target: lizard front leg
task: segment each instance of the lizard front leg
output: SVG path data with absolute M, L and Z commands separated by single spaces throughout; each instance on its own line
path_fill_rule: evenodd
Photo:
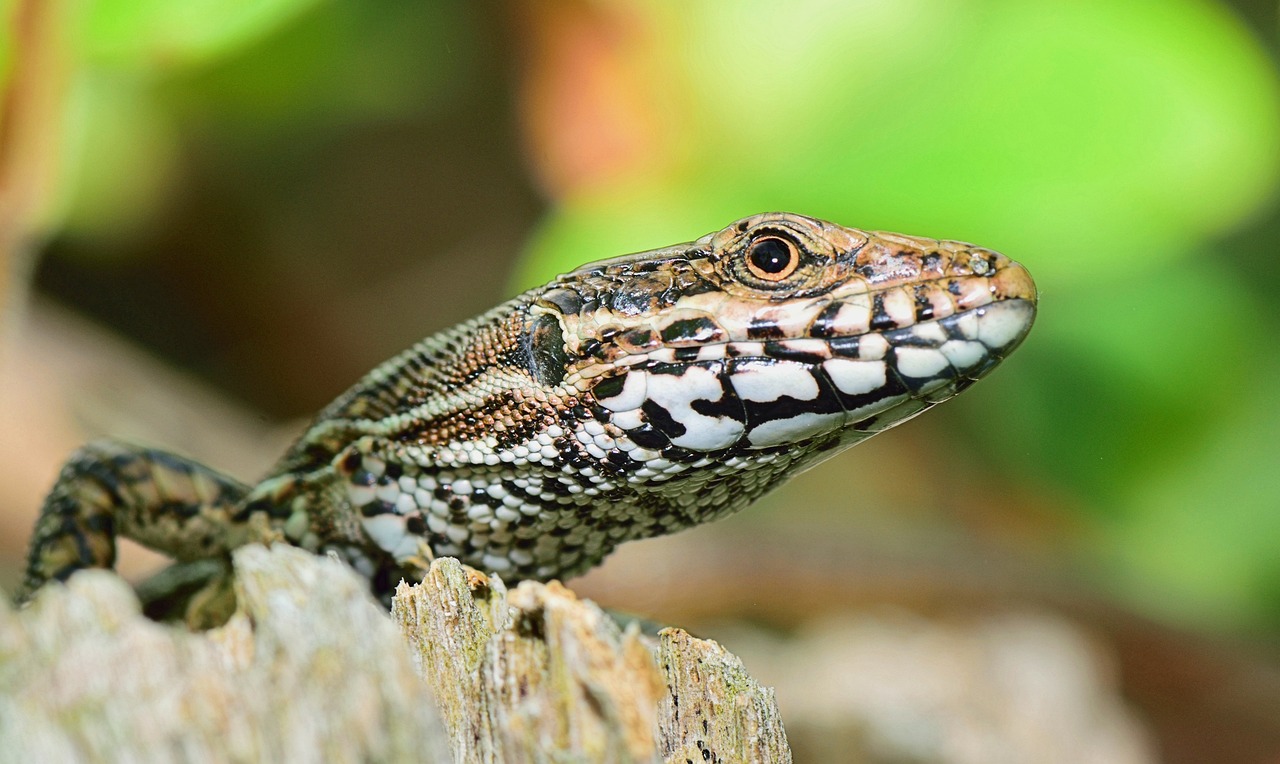
M 66 463 L 42 508 L 32 540 L 25 580 L 16 599 L 23 602 L 48 580 L 64 580 L 77 570 L 88 568 L 111 568 L 115 561 L 117 536 L 129 538 L 181 561 L 225 555 L 248 539 L 249 527 L 239 508 L 249 489 L 240 482 L 193 461 L 167 452 L 102 440 L 83 447 Z

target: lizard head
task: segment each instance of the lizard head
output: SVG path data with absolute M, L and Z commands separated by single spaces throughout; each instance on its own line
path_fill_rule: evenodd
M 965 243 L 858 230 L 794 214 L 768 213 L 749 217 L 691 243 L 594 263 L 564 276 L 546 288 L 532 305 L 531 358 L 543 358 L 544 380 L 580 392 L 594 407 L 596 418 L 625 433 L 625 442 L 644 451 L 726 455 L 808 446 L 829 453 L 899 423 L 952 396 L 986 374 L 1023 340 L 1035 317 L 1036 288 L 1025 268 L 1001 254 Z

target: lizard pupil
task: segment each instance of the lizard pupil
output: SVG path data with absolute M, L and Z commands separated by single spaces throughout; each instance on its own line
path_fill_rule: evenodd
M 798 253 L 795 244 L 775 236 L 761 238 L 752 243 L 747 256 L 749 268 L 757 277 L 771 281 L 781 280 L 794 271 L 798 264 Z

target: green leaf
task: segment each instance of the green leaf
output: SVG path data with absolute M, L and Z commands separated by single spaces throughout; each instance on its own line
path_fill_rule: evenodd
M 1265 383 L 1249 387 L 1249 396 L 1241 401 L 1231 421 L 1178 460 L 1170 460 L 1138 485 L 1125 500 L 1132 510 L 1111 525 L 1109 534 L 1101 540 L 1104 551 L 1112 561 L 1107 578 L 1145 611 L 1217 630 L 1242 623 L 1273 628 L 1280 620 L 1280 486 L 1280 388 Z M 1252 380 L 1273 380 L 1280 376 L 1280 365 L 1274 362 L 1240 370 Z
M 441 96 L 465 78 L 474 64 L 477 44 L 466 15 L 450 5 L 384 0 L 379 3 L 325 3 L 272 36 L 268 44 L 255 45 L 170 83 L 164 89 L 165 99 L 183 113 L 254 134 L 295 131 L 302 122 L 309 134 L 360 119 L 386 119 L 439 106 Z
M 92 62 L 141 69 L 162 70 L 204 63 L 259 39 L 315 4 L 317 0 L 92 0 L 84 26 L 86 52 Z
M 86 74 L 79 79 L 68 104 L 68 127 L 64 144 L 63 176 L 58 185 L 65 213 L 60 225 L 71 232 L 104 237 L 130 236 L 152 219 L 156 207 L 170 187 L 178 150 L 173 121 L 158 107 L 150 92 L 133 78 Z

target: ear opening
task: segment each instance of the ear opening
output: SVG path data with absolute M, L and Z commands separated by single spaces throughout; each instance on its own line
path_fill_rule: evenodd
M 562 382 L 569 359 L 565 350 L 562 329 L 559 319 L 554 314 L 542 314 L 533 319 L 525 334 L 523 343 L 529 370 L 539 383 L 548 386 L 556 386 Z

